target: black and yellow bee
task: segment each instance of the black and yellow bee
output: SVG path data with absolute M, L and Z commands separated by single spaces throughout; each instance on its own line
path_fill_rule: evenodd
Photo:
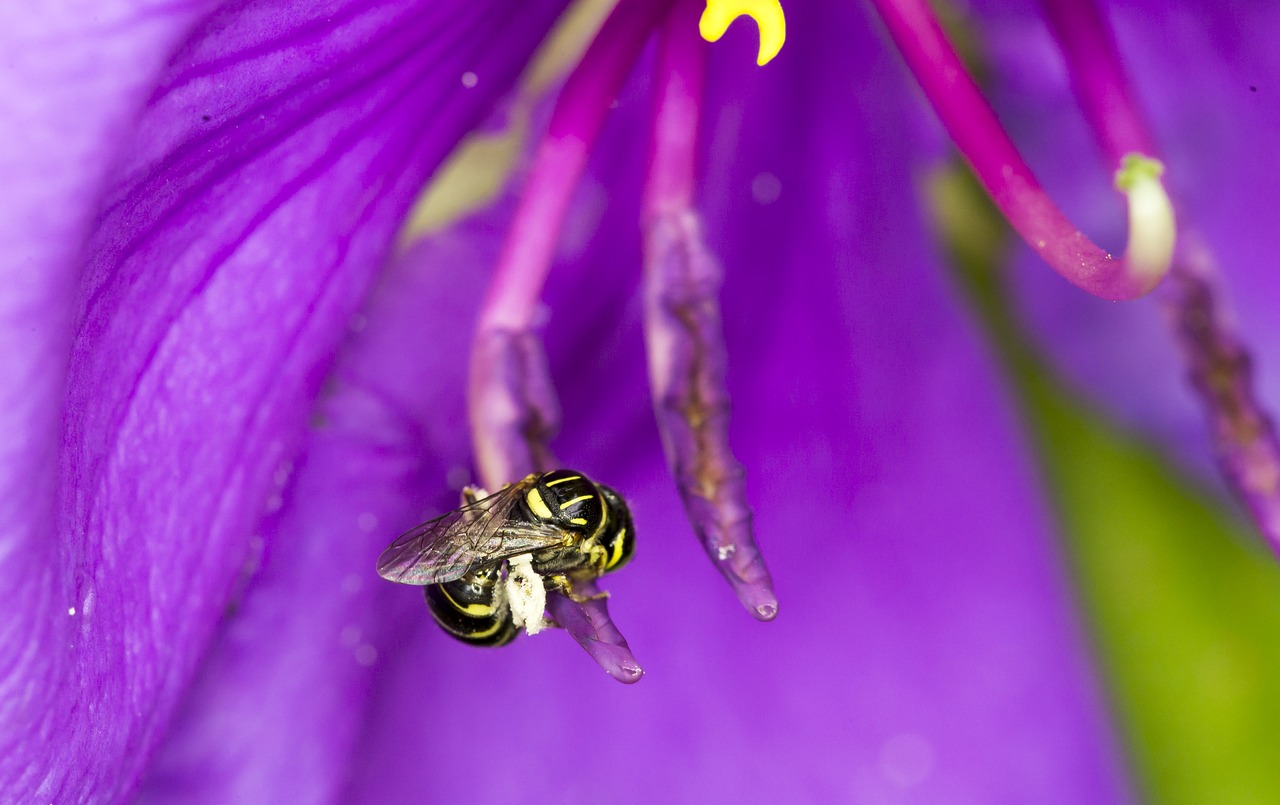
M 379 556 L 377 572 L 389 581 L 424 586 L 428 606 L 437 623 L 452 636 L 474 645 L 501 646 L 512 641 L 520 629 L 519 606 L 514 614 L 511 597 L 517 593 L 511 585 L 517 563 L 531 569 L 540 588 L 535 592 L 556 591 L 583 601 L 573 588 L 575 582 L 592 580 L 626 565 L 634 553 L 635 537 L 630 510 L 619 494 L 572 469 L 531 475 L 485 498 L 464 490 L 464 506 L 403 533 Z

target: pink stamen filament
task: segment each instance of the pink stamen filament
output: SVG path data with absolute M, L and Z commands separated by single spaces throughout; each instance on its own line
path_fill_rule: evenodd
M 608 112 L 652 31 L 665 13 L 669 0 L 621 0 L 565 83 L 552 114 L 548 131 L 536 150 L 533 165 L 481 309 L 472 352 L 468 393 L 472 438 L 482 484 L 493 491 L 532 472 L 552 470 L 557 462 L 546 444 L 559 427 L 559 413 L 540 340 L 531 327 L 572 195 Z M 624 684 L 637 681 L 643 673 L 618 629 L 611 624 L 604 599 L 577 603 L 553 593 L 548 604 L 558 621 L 605 671 Z
M 698 135 L 701 102 L 706 66 L 706 44 L 690 31 L 697 32 L 698 15 L 695 3 L 682 2 L 671 11 L 661 32 L 661 42 L 656 74 L 658 78 L 651 132 L 651 145 L 644 192 L 643 221 L 647 223 L 664 213 L 688 210 L 693 206 L 696 177 Z
M 924 0 L 872 0 L 897 46 L 950 135 L 997 206 L 1020 236 L 1059 274 L 1082 289 L 1102 298 L 1117 300 L 1138 298 L 1152 289 L 1163 275 L 1132 265 L 1127 258 L 1118 259 L 1101 250 L 1071 224 L 1037 182 L 959 58 Z
M 469 389 L 472 437 L 482 482 L 489 488 L 497 488 L 539 468 L 534 457 L 552 460 L 545 443 L 559 427 L 554 395 L 540 402 L 523 397 L 496 366 L 502 362 L 546 374 L 540 343 L 531 328 L 571 198 L 609 110 L 649 36 L 666 11 L 669 0 L 624 0 L 613 10 L 560 92 L 548 129 L 536 151 L 530 172 L 482 306 L 472 353 Z M 549 379 L 523 375 L 513 385 L 551 390 Z M 517 450 L 521 440 L 531 443 L 523 455 Z
M 650 34 L 666 12 L 671 0 L 620 0 L 562 89 L 547 131 L 536 152 L 528 180 L 481 312 L 480 329 L 526 329 L 530 327 L 572 196 L 608 112 Z
M 1064 56 L 1075 95 L 1083 113 L 1110 162 L 1118 166 L 1127 154 L 1136 153 L 1154 156 L 1157 152 L 1122 66 L 1112 33 L 1096 5 L 1089 0 L 1042 0 L 1042 6 Z

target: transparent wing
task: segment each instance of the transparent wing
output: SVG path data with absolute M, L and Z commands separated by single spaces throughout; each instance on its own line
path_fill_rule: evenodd
M 377 573 L 390 581 L 415 585 L 437 584 L 457 579 L 478 566 L 494 563 L 513 556 L 560 544 L 565 534 L 553 526 L 541 522 L 511 521 L 509 516 L 521 497 L 536 481 L 535 475 L 494 494 L 417 526 L 399 537 L 384 550 L 377 563 Z

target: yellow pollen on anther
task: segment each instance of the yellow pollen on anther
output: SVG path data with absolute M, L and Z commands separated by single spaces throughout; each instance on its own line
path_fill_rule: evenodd
M 743 15 L 749 16 L 756 22 L 759 32 L 759 44 L 757 64 L 763 66 L 775 57 L 781 49 L 785 40 L 785 19 L 779 0 L 707 0 L 706 8 L 701 17 L 699 27 L 701 36 L 710 43 L 720 39 L 734 20 Z

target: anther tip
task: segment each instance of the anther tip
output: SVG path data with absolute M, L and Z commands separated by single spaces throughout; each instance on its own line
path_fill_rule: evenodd
M 625 684 L 633 684 L 638 681 L 644 674 L 644 670 L 636 664 L 623 664 L 617 668 L 616 672 L 610 674 L 612 677 Z
M 624 684 L 633 684 L 642 678 L 644 674 L 642 667 L 637 662 L 627 646 L 602 643 L 595 643 L 591 645 L 584 645 L 593 658 L 610 677 Z
M 772 621 L 776 618 L 778 611 L 778 601 L 770 585 L 762 580 L 752 583 L 739 583 L 734 585 L 737 596 L 744 607 L 753 617 L 762 622 Z
M 1126 258 L 1138 278 L 1149 290 L 1167 273 L 1172 262 L 1177 236 L 1175 215 L 1171 201 L 1160 178 L 1164 170 L 1163 165 L 1157 160 L 1136 153 L 1126 155 L 1115 177 L 1115 186 L 1127 196 L 1129 212 L 1129 242 L 1126 252 Z

